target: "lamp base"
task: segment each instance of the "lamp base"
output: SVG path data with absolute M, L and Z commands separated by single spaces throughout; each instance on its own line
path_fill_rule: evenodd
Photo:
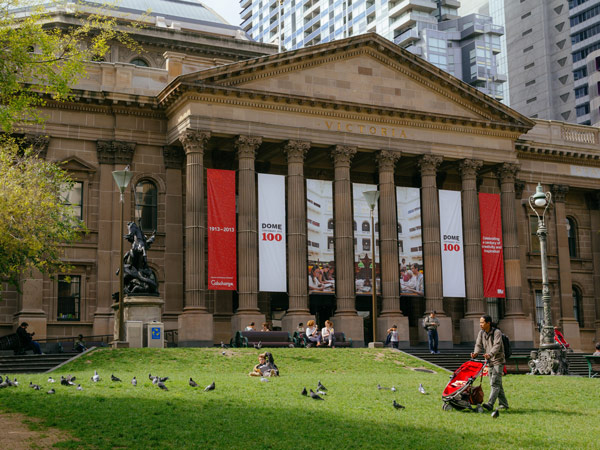
M 125 341 L 119 341 L 115 340 L 110 343 L 110 344 L 112 348 L 129 348 L 129 342 Z
M 544 348 L 542 349 L 531 351 L 531 359 L 528 364 L 531 370 L 530 375 L 569 375 L 569 363 L 566 354 L 566 350 L 559 348 Z
M 368 348 L 383 348 L 384 346 L 383 342 L 369 342 L 368 344 Z

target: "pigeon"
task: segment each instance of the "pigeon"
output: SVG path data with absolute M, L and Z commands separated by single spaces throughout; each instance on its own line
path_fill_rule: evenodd
M 120 379 L 112 374 L 111 375 L 111 380 L 114 382 L 121 382 L 121 379 Z
M 156 385 L 159 381 L 160 383 L 160 378 L 157 376 L 156 376 L 152 378 L 152 384 Z
M 53 383 L 56 381 L 50 376 L 47 381 L 49 383 Z
M 189 385 L 194 388 L 199 386 L 198 385 L 190 376 L 189 383 Z
M 260 381 L 263 382 L 268 382 L 271 380 L 267 379 L 269 378 L 261 377 Z
M 215 383 L 214 381 L 203 390 L 205 391 L 211 391 L 215 389 Z
M 135 376 L 134 376 L 131 381 L 131 383 L 133 386 L 137 386 L 137 380 Z
M 419 388 L 418 389 L 421 394 L 426 394 L 425 388 L 424 388 L 422 384 L 419 384 Z
M 12 381 L 7 377 L 9 376 L 5 377 L 5 379 L 4 383 L 5 383 L 7 387 L 9 387 L 13 386 L 13 385 Z
M 319 391 L 320 390 L 323 391 L 327 391 L 327 388 L 323 385 L 322 384 L 319 379 L 317 387 Z
M 13 381 L 12 384 L 14 387 L 18 387 L 19 384 L 16 377 Z
M 384 389 L 379 383 L 377 386 L 378 390 L 380 390 Z
M 220 345 L 222 349 L 223 348 L 224 349 L 228 347 L 223 343 L 223 342 L 222 340 Z
M 170 378 L 168 377 L 157 377 L 159 381 L 164 382 L 168 380 Z
M 394 408 L 397 409 L 405 409 L 405 406 L 402 405 L 396 402 L 398 401 L 394 400 L 393 403 Z
M 71 376 L 70 374 L 66 376 L 67 381 L 69 381 L 74 382 L 76 380 L 76 376 Z
M 257 349 L 261 349 L 262 347 L 262 342 L 260 341 L 256 344 L 254 344 L 254 348 Z
M 51 388 L 53 389 L 51 389 L 46 393 L 49 394 L 55 394 L 55 389 Z
M 308 393 L 305 387 L 304 387 L 301 393 L 301 395 L 306 396 L 308 395 Z
M 222 351 L 222 355 L 226 355 L 226 351 Z
M 94 374 L 91 378 L 91 379 L 93 382 L 97 382 L 101 379 L 100 378 L 96 370 L 95 369 Z
M 4 382 L 0 383 L 0 389 L 3 388 L 5 388 L 9 386 L 9 385 L 6 381 L 6 379 Z
M 78 384 L 76 390 L 81 391 L 83 390 L 82 386 L 80 385 L 82 384 Z
M 319 390 L 318 389 L 316 393 L 320 395 L 327 395 L 327 393 L 323 391 Z
M 39 390 L 41 389 L 39 385 L 35 384 L 31 387 L 35 390 Z
M 33 383 L 30 381 L 29 387 L 32 388 L 34 387 Z M 1 380 L 1 376 L 0 378 Z
M 156 383 L 157 385 L 160 389 L 168 391 L 168 389 L 164 383 L 160 381 L 159 381 Z
M 312 391 L 314 390 L 310 389 L 310 394 L 311 398 L 315 399 L 316 400 L 324 400 L 324 399 L 314 392 Z
M 149 375 L 148 376 L 149 380 L 153 381 L 155 377 L 153 377 L 149 372 Z
M 393 385 L 390 390 L 393 392 L 396 392 L 397 390 Z
M 61 376 L 60 383 L 60 384 L 65 386 L 69 386 L 69 384 L 66 378 L 63 377 L 65 376 Z
M 498 409 L 494 410 L 491 414 L 491 417 L 495 419 L 499 417 L 499 410 Z

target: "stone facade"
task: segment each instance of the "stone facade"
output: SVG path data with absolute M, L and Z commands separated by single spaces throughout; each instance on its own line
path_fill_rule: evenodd
M 129 164 L 135 175 L 125 196 L 125 218 L 136 216 L 135 186 L 149 180 L 156 188 L 156 240 L 148 254 L 149 264 L 158 277 L 165 329 L 178 331 L 180 345 L 207 345 L 227 340 L 250 321 L 272 320 L 289 332 L 315 315 L 315 302 L 331 302 L 330 316 L 337 328 L 360 345 L 365 342 L 366 307 L 354 290 L 351 182 L 378 184 L 380 191 L 382 290 L 377 339 L 385 338 L 385 328 L 397 323 L 404 347 L 426 339 L 418 322 L 425 312 L 436 309 L 441 322 L 440 345 L 447 348 L 462 342 L 472 342 L 478 315 L 489 310 L 490 300 L 483 298 L 476 198 L 479 191 L 501 195 L 507 297 L 496 310 L 503 328 L 519 346 L 532 347 L 537 341 L 535 295 L 541 288 L 541 272 L 526 202 L 539 180 L 556 195 L 549 222 L 549 269 L 554 321 L 576 349 L 591 349 L 600 335 L 600 217 L 599 200 L 600 157 L 598 129 L 555 122 L 532 121 L 376 35 L 368 34 L 279 55 L 266 55 L 177 76 L 166 68 L 152 69 L 164 77 L 162 87 L 150 95 L 119 88 L 119 82 L 100 98 L 103 83 L 88 81 L 72 103 L 47 103 L 48 160 L 61 161 L 83 187 L 83 217 L 91 232 L 66 250 L 66 258 L 74 267 L 72 275 L 80 277 L 80 320 L 62 320 L 58 316 L 58 281 L 36 274 L 23 282 L 22 294 L 7 290 L 0 308 L 0 329 L 6 334 L 26 319 L 39 337 L 113 334 L 112 294 L 118 290 L 119 240 L 124 233 L 119 222 L 119 197 L 111 172 Z M 237 171 L 238 291 L 207 290 L 206 199 L 206 170 L 212 168 Z M 287 176 L 288 293 L 270 293 L 258 291 L 256 172 Z M 307 293 L 305 179 L 332 180 L 334 188 L 334 216 L 336 295 L 314 299 Z M 406 300 L 399 295 L 397 238 L 395 232 L 394 185 L 421 188 L 426 296 Z M 466 298 L 443 298 L 437 189 L 462 191 L 468 289 Z M 145 76 L 147 68 L 126 67 L 137 76 Z M 576 315 L 572 288 L 578 291 Z M 96 63 L 116 71 L 114 63 Z

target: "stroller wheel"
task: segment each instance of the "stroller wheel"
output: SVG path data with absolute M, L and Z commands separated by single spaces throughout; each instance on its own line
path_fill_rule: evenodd
M 449 403 L 445 403 L 445 401 L 442 406 L 442 410 L 445 411 L 449 411 L 453 409 L 451 405 Z

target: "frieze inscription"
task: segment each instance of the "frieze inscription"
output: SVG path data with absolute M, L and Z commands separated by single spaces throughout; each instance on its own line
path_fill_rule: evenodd
M 336 121 L 324 120 L 324 123 L 328 131 L 336 131 L 378 136 L 397 138 L 408 138 L 404 129 L 390 127 L 385 127 L 377 125 L 365 125 L 365 124 Z

